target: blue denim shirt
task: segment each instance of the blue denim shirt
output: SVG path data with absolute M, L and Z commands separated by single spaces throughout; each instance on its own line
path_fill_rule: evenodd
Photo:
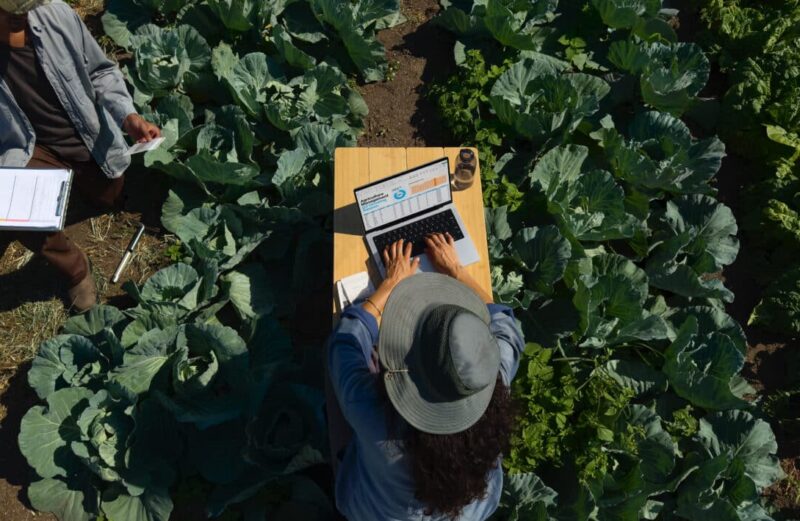
M 120 128 L 126 116 L 136 111 L 121 72 L 116 64 L 107 58 L 82 21 L 71 7 L 59 0 L 28 12 L 28 22 L 34 48 L 43 70 L 70 119 L 92 155 L 107 176 L 111 178 L 120 177 L 130 164 L 130 156 L 125 154 L 128 148 Z M 18 105 L 5 81 L 0 76 L 0 167 L 25 167 L 32 156 L 36 137 L 30 122 Z
M 415 497 L 415 486 L 406 454 L 396 432 L 401 432 L 409 427 L 380 393 L 378 383 L 379 374 L 373 356 L 373 346 L 377 345 L 379 332 L 375 318 L 358 306 L 350 306 L 345 311 L 332 337 L 328 352 L 328 364 L 331 381 L 343 413 L 354 432 L 354 437 L 346 449 L 337 473 L 335 494 L 337 507 L 350 521 L 442 521 L 448 518 L 424 515 L 424 506 Z M 507 386 L 516 374 L 524 342 L 510 308 L 492 303 L 489 307 L 491 318 L 490 328 L 499 343 L 501 364 L 500 373 Z M 502 467 L 498 465 L 487 477 L 487 493 L 485 499 L 475 501 L 464 508 L 460 519 L 466 521 L 483 521 L 497 509 L 503 484 Z M 390 433 L 389 424 L 397 426 Z

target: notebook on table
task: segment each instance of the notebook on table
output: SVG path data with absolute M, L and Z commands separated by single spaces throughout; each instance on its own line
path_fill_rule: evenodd
M 63 169 L 41 168 L 0 168 L 0 230 L 15 230 L 49 232 L 62 230 L 64 227 L 68 202 L 73 178 L 73 170 Z

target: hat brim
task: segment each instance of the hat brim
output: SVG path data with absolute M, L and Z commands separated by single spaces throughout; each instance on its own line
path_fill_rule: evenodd
M 413 350 L 421 348 L 416 341 L 421 319 L 432 308 L 447 304 L 456 304 L 472 312 L 488 325 L 491 319 L 486 304 L 469 288 L 452 278 L 441 274 L 426 273 L 407 278 L 393 290 L 383 312 L 378 351 L 382 366 L 386 369 L 384 379 L 388 397 L 399 414 L 412 426 L 421 431 L 434 434 L 453 434 L 467 429 L 476 423 L 486 411 L 494 390 L 494 382 L 480 391 L 468 397 L 454 401 L 442 401 L 430 392 L 413 369 L 415 357 Z M 410 364 L 413 368 L 406 372 Z

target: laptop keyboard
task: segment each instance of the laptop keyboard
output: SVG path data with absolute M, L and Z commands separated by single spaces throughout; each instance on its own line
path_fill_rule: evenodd
M 434 233 L 450 233 L 456 242 L 464 237 L 452 210 L 448 209 L 438 213 L 389 231 L 383 234 L 375 236 L 374 241 L 378 252 L 382 254 L 383 250 L 388 246 L 401 239 L 407 242 L 412 242 L 412 256 L 416 256 L 424 253 L 426 246 L 424 240 L 427 235 Z

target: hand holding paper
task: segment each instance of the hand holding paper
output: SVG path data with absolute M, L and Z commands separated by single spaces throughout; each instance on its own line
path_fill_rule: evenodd
M 160 137 L 150 141 L 136 144 L 128 148 L 126 154 L 131 155 L 146 152 L 157 148 L 164 142 L 165 138 L 164 137 Z

